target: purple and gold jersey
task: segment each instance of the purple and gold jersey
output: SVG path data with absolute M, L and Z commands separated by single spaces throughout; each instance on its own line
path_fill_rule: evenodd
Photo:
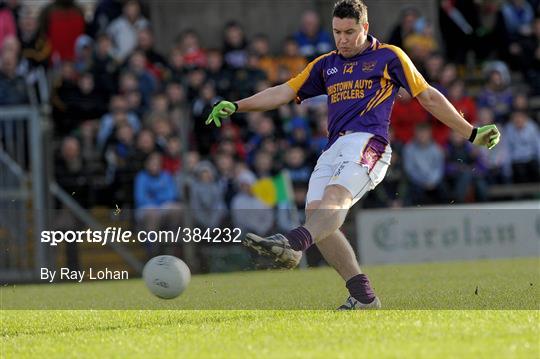
M 427 83 L 406 54 L 398 47 L 381 43 L 373 37 L 368 34 L 368 40 L 372 45 L 361 53 L 351 58 L 345 58 L 335 51 L 322 55 L 313 61 L 297 76 L 286 83 L 297 93 L 297 102 L 316 96 L 324 94 L 328 95 L 328 123 L 329 141 L 327 148 L 333 144 L 340 134 L 346 131 L 365 132 L 379 136 L 388 143 L 388 130 L 391 112 L 395 97 L 400 87 L 405 88 L 414 98 L 428 87 Z

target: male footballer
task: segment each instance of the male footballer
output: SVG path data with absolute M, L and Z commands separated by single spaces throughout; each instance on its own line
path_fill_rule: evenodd
M 287 268 L 293 268 L 298 264 L 304 251 L 313 244 L 317 246 L 328 263 L 332 265 L 345 281 L 350 294 L 349 299 L 339 309 L 381 308 L 381 303 L 372 289 L 367 275 L 362 273 L 352 248 L 340 229 L 349 209 L 363 196 L 381 182 L 390 163 L 391 149 L 388 140 L 389 119 L 397 92 L 401 86 L 420 102 L 423 107 L 439 120 L 476 145 L 492 148 L 499 142 L 500 134 L 494 124 L 474 129 L 439 91 L 428 84 L 405 53 L 398 47 L 382 43 L 367 33 L 369 29 L 367 7 L 362 0 L 340 0 L 335 4 L 332 21 L 333 33 L 337 50 L 320 56 L 313 61 L 297 76 L 285 83 L 265 90 L 235 103 L 223 101 L 216 104 L 206 122 L 221 126 L 221 120 L 236 112 L 265 111 L 274 109 L 293 100 L 299 102 L 318 95 L 327 95 L 329 143 L 319 158 L 310 179 L 306 202 L 306 223 L 286 234 L 276 234 L 265 238 L 249 233 L 243 242 L 260 254 L 270 256 Z

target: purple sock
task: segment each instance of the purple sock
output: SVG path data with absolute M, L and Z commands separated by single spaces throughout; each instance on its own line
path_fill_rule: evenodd
M 298 251 L 304 251 L 308 248 L 313 244 L 313 239 L 309 231 L 301 226 L 294 229 L 284 236 L 288 239 L 292 249 Z
M 368 304 L 372 302 L 375 297 L 375 293 L 371 287 L 370 282 L 367 275 L 363 274 L 359 274 L 352 277 L 346 282 L 346 286 L 349 291 L 350 295 L 357 300 L 364 304 Z

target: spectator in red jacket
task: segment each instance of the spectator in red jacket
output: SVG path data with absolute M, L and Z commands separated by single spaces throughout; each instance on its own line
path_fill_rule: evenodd
M 40 15 L 40 26 L 41 32 L 47 36 L 51 44 L 52 50 L 52 57 L 53 61 L 73 61 L 75 56 L 75 43 L 77 38 L 85 32 L 85 21 L 82 9 L 77 6 L 74 0 L 56 0 L 44 8 Z
M 449 87 L 448 93 L 450 102 L 455 106 L 458 111 L 466 118 L 469 123 L 475 124 L 476 120 L 476 104 L 473 98 L 467 95 L 464 81 L 458 79 L 453 82 Z
M 464 81 L 457 79 L 450 83 L 448 87 L 448 97 L 450 101 L 463 116 L 469 122 L 473 124 L 476 122 L 476 103 L 472 98 L 466 95 Z M 432 126 L 434 139 L 439 145 L 443 146 L 447 144 L 449 140 L 451 129 L 439 121 L 433 121 Z
M 172 136 L 167 139 L 167 142 L 163 157 L 163 170 L 167 172 L 173 176 L 175 176 L 180 169 L 181 169 L 182 143 L 178 136 Z
M 179 37 L 177 41 L 178 48 L 181 50 L 184 66 L 190 67 L 206 67 L 207 59 L 205 51 L 201 48 L 199 39 L 198 35 L 194 30 L 188 29 L 182 33 Z
M 396 139 L 403 143 L 409 142 L 414 135 L 415 128 L 418 123 L 426 122 L 428 119 L 428 114 L 424 108 L 419 103 L 416 99 L 412 99 L 410 95 L 404 89 L 400 89 L 398 97 L 394 105 L 391 117 L 391 125 L 394 131 L 394 135 Z

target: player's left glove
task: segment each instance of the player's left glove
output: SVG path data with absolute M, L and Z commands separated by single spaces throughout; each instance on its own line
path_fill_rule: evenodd
M 469 141 L 478 146 L 484 146 L 491 150 L 494 147 L 499 143 L 500 139 L 500 133 L 495 125 L 488 125 L 477 128 L 474 128 L 470 137 Z
M 213 105 L 212 111 L 205 122 L 206 126 L 214 122 L 217 127 L 221 127 L 221 121 L 226 118 L 230 116 L 238 110 L 238 105 L 235 103 L 227 101 L 220 101 Z

